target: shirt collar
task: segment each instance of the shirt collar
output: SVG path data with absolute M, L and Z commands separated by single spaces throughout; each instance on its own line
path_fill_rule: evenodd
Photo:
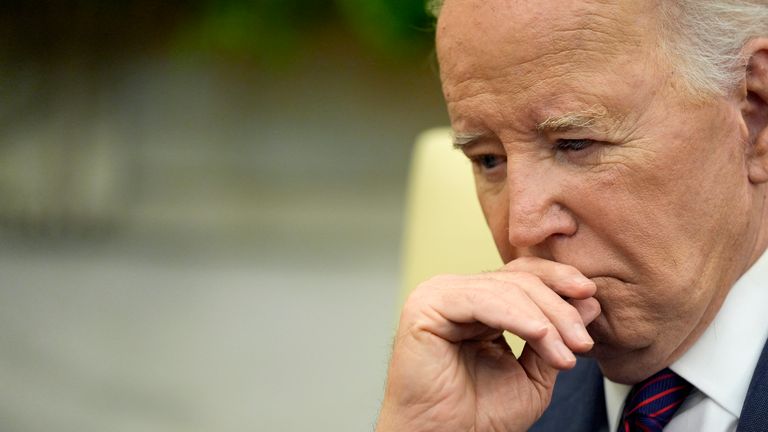
M 735 416 L 739 417 L 754 370 L 757 364 L 768 334 L 768 273 L 768 253 L 764 253 L 758 260 L 733 286 L 715 318 L 694 345 L 680 358 L 670 366 L 672 370 L 690 382 L 701 392 Z M 604 378 L 607 412 L 611 430 L 616 430 L 618 419 L 623 403 L 632 386 L 618 384 Z
M 613 382 L 605 378 L 603 378 L 604 382 L 604 389 L 606 401 L 606 410 L 609 426 L 609 430 L 614 431 L 618 430 L 619 419 L 624 402 L 631 389 L 632 386 Z
M 670 368 L 691 383 L 700 391 L 734 415 L 739 417 L 754 370 L 757 364 L 768 334 L 768 320 L 765 315 L 768 311 L 768 254 L 763 254 L 753 266 L 738 280 L 729 293 L 716 317 L 699 339 L 682 357 L 672 364 Z

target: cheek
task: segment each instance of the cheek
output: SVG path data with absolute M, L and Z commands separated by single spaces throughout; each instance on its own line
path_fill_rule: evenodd
M 478 181 L 476 181 L 476 188 L 477 194 L 481 208 L 497 249 L 504 263 L 507 263 L 515 259 L 515 254 L 508 240 L 508 223 L 509 219 L 508 204 L 508 195 L 505 188 L 501 186 L 497 187 L 490 187 L 484 186 Z
M 605 233 L 604 238 L 625 257 L 641 275 L 677 279 L 684 278 L 688 284 L 710 254 L 727 245 L 733 233 L 719 233 L 723 229 L 738 225 L 744 217 L 744 188 L 746 173 L 733 144 L 708 142 L 692 137 L 686 142 L 664 141 L 639 143 L 636 147 L 618 149 L 607 161 L 606 168 L 594 174 L 589 185 L 581 185 L 592 192 L 585 194 L 594 206 L 589 221 L 596 233 Z
M 687 245 L 702 248 L 688 250 L 701 254 L 722 243 L 723 237 L 716 234 L 719 229 L 738 224 L 746 208 L 748 192 L 748 182 L 744 148 L 736 114 L 729 109 L 722 107 L 697 112 L 690 121 L 692 124 L 705 126 L 689 130 L 678 128 L 673 131 L 665 130 L 666 141 L 656 141 L 656 168 L 647 176 L 657 192 L 643 198 L 656 200 L 660 209 L 670 222 L 671 228 L 683 233 L 690 241 Z
M 603 308 L 603 313 L 594 327 L 595 333 L 604 342 L 628 348 L 638 349 L 661 343 L 663 345 L 665 340 L 676 340 L 688 333 L 701 314 L 698 311 L 700 301 L 692 290 L 681 290 L 668 285 L 659 285 L 629 284 L 613 279 L 596 280 L 598 288 L 598 300 Z
M 731 138 L 710 142 L 699 141 L 695 144 L 701 147 L 667 155 L 667 158 L 674 158 L 675 164 L 665 164 L 647 176 L 653 192 L 643 194 L 642 199 L 650 204 L 647 216 L 653 220 L 657 233 L 656 238 L 674 265 L 667 264 L 681 274 L 692 273 L 704 274 L 704 266 L 717 265 L 717 261 L 736 252 L 733 248 L 747 220 L 748 208 L 748 180 L 744 162 Z
M 613 280 L 599 285 L 598 292 L 604 312 L 603 323 L 622 344 L 636 347 L 660 341 L 678 339 L 690 331 L 711 301 L 732 259 L 740 253 L 738 239 L 742 237 L 747 223 L 748 192 L 746 174 L 737 149 L 725 140 L 719 143 L 696 142 L 704 148 L 691 149 L 682 144 L 677 149 L 641 155 L 634 161 L 616 165 L 612 170 L 606 170 L 593 178 L 593 190 L 601 193 L 602 199 L 590 198 L 594 211 L 588 223 L 601 240 L 620 255 L 630 269 L 629 283 Z

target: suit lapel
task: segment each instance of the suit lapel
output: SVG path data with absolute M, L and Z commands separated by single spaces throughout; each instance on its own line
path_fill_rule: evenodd
M 766 343 L 752 378 L 743 408 L 740 417 L 737 429 L 738 432 L 760 432 L 768 430 L 768 343 Z
M 540 420 L 529 430 L 532 432 L 584 432 L 607 431 L 608 427 L 602 375 L 596 362 L 591 359 L 580 358 L 575 368 L 569 371 L 561 372 L 558 376 L 551 404 Z M 737 432 L 768 432 L 768 343 L 766 343 L 753 375 L 737 427 Z

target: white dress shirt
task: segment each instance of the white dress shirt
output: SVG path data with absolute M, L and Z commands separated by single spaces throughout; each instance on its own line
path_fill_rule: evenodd
M 690 382 L 695 388 L 666 427 L 664 432 L 728 432 L 735 431 L 753 373 L 768 337 L 768 253 L 765 253 L 734 285 L 715 318 L 696 343 L 678 360 L 670 366 L 672 370 Z M 619 423 L 624 401 L 631 387 L 604 379 L 607 413 L 611 431 L 616 431 Z

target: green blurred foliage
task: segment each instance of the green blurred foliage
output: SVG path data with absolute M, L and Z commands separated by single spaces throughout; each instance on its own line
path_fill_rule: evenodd
M 200 5 L 198 17 L 184 25 L 179 40 L 183 48 L 236 57 L 250 57 L 268 61 L 279 61 L 283 58 L 289 56 L 298 49 L 309 30 L 322 23 L 332 19 L 329 13 L 332 2 L 328 0 L 307 1 L 303 0 L 207 0 Z
M 422 1 L 416 0 L 207 0 L 201 6 L 199 20 L 188 24 L 181 33 L 181 46 L 206 52 L 231 56 L 252 58 L 269 63 L 281 62 L 291 58 L 301 51 L 319 31 L 327 30 L 332 26 L 348 32 L 374 53 L 391 57 L 409 57 L 415 54 L 422 54 L 431 44 L 431 20 Z
M 349 25 L 361 38 L 365 42 L 380 52 L 396 55 L 418 53 L 427 47 L 431 46 L 432 41 L 433 19 L 427 14 L 425 4 L 418 0 L 336 0 L 337 5 Z

